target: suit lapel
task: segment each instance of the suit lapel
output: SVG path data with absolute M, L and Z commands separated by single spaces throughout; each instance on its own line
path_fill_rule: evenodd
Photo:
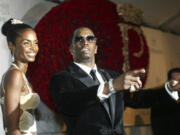
M 78 66 L 75 64 L 73 63 L 72 62 L 68 68 L 69 72 L 71 73 L 74 78 L 80 81 L 85 85 L 88 87 L 94 86 L 95 84 L 91 77 L 84 71 Z
M 111 119 L 113 125 L 114 125 L 115 119 L 115 113 L 116 99 L 116 95 L 114 94 L 112 94 L 109 99 L 110 104 L 110 108 L 108 107 L 109 108 L 106 107 L 108 103 L 106 102 L 105 101 L 106 105 L 105 106 L 106 110 L 108 110 L 107 112 L 108 112 Z M 98 69 L 98 71 L 101 75 L 105 82 L 107 82 L 111 77 L 109 74 L 109 73 L 102 69 Z M 111 115 L 110 116 L 110 112 L 108 111 L 111 111 Z
M 72 63 L 71 63 L 67 69 L 71 73 L 73 77 L 80 81 L 85 85 L 88 87 L 94 86 L 95 84 L 91 77 L 78 66 L 76 64 Z M 110 98 L 110 107 L 111 105 L 110 109 L 107 102 L 103 102 L 103 106 L 107 113 L 111 122 L 113 123 L 111 124 L 114 124 L 115 116 L 115 108 L 116 102 L 115 104 L 116 98 L 115 94 L 113 94 Z M 98 71 L 101 75 L 105 83 L 106 82 L 112 77 L 105 71 L 106 70 L 101 69 L 98 68 Z M 112 115 L 111 117 L 110 112 L 110 110 Z

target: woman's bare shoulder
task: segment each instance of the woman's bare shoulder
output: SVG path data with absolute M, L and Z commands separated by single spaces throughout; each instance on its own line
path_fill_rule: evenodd
M 23 80 L 23 76 L 21 71 L 17 69 L 13 69 L 9 70 L 6 74 L 5 79 L 4 77 L 4 82 L 6 89 L 15 89 L 13 90 L 21 89 L 24 81 Z

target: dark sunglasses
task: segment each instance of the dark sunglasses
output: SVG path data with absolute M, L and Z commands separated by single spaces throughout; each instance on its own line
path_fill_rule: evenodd
M 74 43 L 84 43 L 85 39 L 86 40 L 90 43 L 92 43 L 96 42 L 97 38 L 94 36 L 88 36 L 84 38 L 85 37 L 80 36 L 76 36 L 74 41 L 76 42 Z

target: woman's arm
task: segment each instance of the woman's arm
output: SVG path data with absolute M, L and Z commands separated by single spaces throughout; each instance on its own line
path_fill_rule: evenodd
M 18 70 L 10 70 L 7 75 L 5 81 L 5 115 L 6 127 L 7 125 L 8 133 L 10 135 L 21 135 L 21 133 L 19 129 L 19 120 L 21 112 L 20 107 L 20 96 L 23 84 L 23 80 L 22 73 Z

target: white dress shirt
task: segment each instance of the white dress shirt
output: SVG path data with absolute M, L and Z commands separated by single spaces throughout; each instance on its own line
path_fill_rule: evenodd
M 169 82 L 166 82 L 165 84 L 165 88 L 167 92 L 170 96 L 172 98 L 177 101 L 179 99 L 178 92 L 177 91 L 173 91 L 171 90 Z
M 107 94 L 103 94 L 104 85 L 105 83 L 100 73 L 98 72 L 96 64 L 95 64 L 93 68 L 88 67 L 88 66 L 74 62 L 77 66 L 78 66 L 92 78 L 91 74 L 90 76 L 90 71 L 93 70 L 91 69 L 96 70 L 96 76 L 100 83 L 99 87 L 98 88 L 97 97 L 102 101 L 110 97 L 111 94 L 112 96 L 112 93 Z

